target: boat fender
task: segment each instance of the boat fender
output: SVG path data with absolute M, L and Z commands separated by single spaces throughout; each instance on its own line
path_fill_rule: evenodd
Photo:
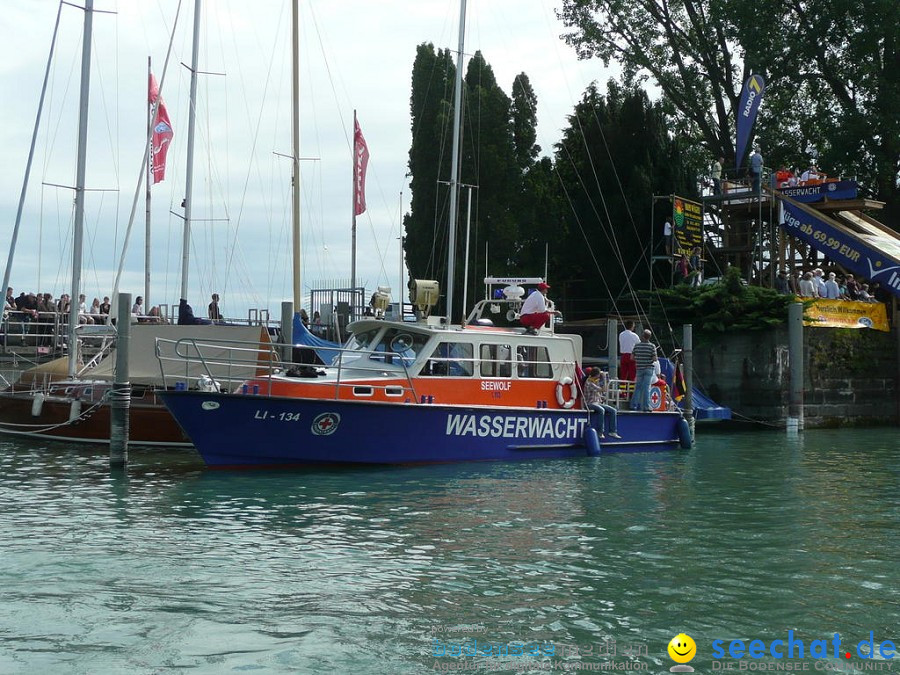
M 595 457 L 601 455 L 601 448 L 598 434 L 596 429 L 592 427 L 588 427 L 585 431 L 584 440 L 588 456 Z
M 76 399 L 71 402 L 69 416 L 69 422 L 76 421 L 81 415 L 82 403 L 80 399 Z
M 571 377 L 565 376 L 557 383 L 556 392 L 556 398 L 559 405 L 565 409 L 569 409 L 573 407 L 578 397 L 578 391 L 576 386 Z M 565 390 L 567 386 L 569 389 L 569 397 L 565 397 Z
M 677 427 L 678 435 L 680 443 L 680 447 L 683 449 L 691 449 L 693 442 L 688 421 L 683 416 L 679 421 Z
M 44 394 L 39 392 L 34 395 L 32 403 L 31 412 L 31 416 L 37 417 L 41 415 L 43 405 L 44 401 Z

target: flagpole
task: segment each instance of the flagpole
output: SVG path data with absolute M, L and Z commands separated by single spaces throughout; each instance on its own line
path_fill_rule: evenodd
M 151 235 L 151 169 L 153 162 L 152 143 L 146 175 L 145 218 L 145 260 L 144 307 L 150 308 L 150 297 L 151 253 L 150 255 Z M 149 104 L 147 108 L 147 138 L 151 137 L 153 125 L 153 104 Z M 148 55 L 148 91 L 150 90 L 152 74 L 152 59 Z
M 352 178 L 351 205 L 352 220 L 351 231 L 351 290 L 354 300 L 351 310 L 351 317 L 355 319 L 356 309 L 356 270 L 357 248 L 357 221 L 356 217 L 357 205 L 357 188 L 358 172 L 356 132 L 357 126 L 357 112 L 354 108 L 353 127 L 352 160 L 353 167 Z

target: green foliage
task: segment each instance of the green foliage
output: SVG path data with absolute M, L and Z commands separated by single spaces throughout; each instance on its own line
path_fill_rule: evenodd
M 559 255 L 555 271 L 567 284 L 567 296 L 578 298 L 616 297 L 624 289 L 630 287 L 632 278 L 647 279 L 651 228 L 659 229 L 666 214 L 657 209 L 658 223 L 651 223 L 652 195 L 675 193 L 688 198 L 695 197 L 694 174 L 685 161 L 680 144 L 668 133 L 668 120 L 660 105 L 651 103 L 644 91 L 622 87 L 611 80 L 604 97 L 593 85 L 585 92 L 556 147 L 556 162 L 560 200 L 566 207 L 559 215 L 559 226 L 552 249 Z M 662 246 L 661 238 L 656 234 L 656 244 Z
M 411 207 L 404 219 L 406 236 L 405 252 L 413 278 L 436 278 L 442 281 L 445 268 L 447 232 L 446 228 L 447 190 L 437 183 L 449 177 L 450 133 L 455 68 L 449 50 L 435 51 L 432 44 L 423 44 L 418 47 L 412 73 L 412 88 L 410 105 L 413 142 L 409 154 L 409 166 L 411 177 Z
M 900 4 L 895 0 L 836 0 L 826 3 L 809 0 L 598 0 L 564 0 L 559 16 L 571 31 L 564 37 L 584 58 L 596 57 L 621 64 L 628 84 L 650 79 L 663 91 L 675 132 L 692 140 L 693 161 L 724 155 L 727 166 L 734 166 L 736 110 L 743 83 L 752 72 L 766 76 L 767 88 L 756 126 L 767 166 L 784 164 L 805 167 L 811 155 L 818 155 L 820 168 L 831 174 L 856 175 L 871 194 L 886 202 L 886 221 L 900 229 L 900 114 Z
M 444 285 L 446 276 L 449 211 L 449 191 L 446 183 L 450 177 L 455 69 L 449 50 L 435 52 L 431 43 L 418 46 L 413 70 L 411 102 L 413 141 L 410 152 L 412 198 L 410 212 L 405 218 L 407 260 L 413 277 L 437 279 Z M 521 189 L 522 175 L 517 166 L 510 99 L 499 86 L 491 68 L 477 51 L 467 66 L 463 90 L 463 129 L 459 178 L 461 185 L 477 185 L 477 200 L 473 200 L 471 251 L 482 250 L 487 240 L 495 251 L 515 251 L 517 235 L 514 207 Z M 455 298 L 462 299 L 467 194 L 463 191 L 458 205 L 456 242 Z M 505 256 L 491 271 L 499 275 L 515 267 L 515 261 Z M 484 270 L 470 264 L 473 277 Z M 459 316 L 460 307 L 452 315 Z
M 698 332 L 717 333 L 734 330 L 745 331 L 764 330 L 787 322 L 788 305 L 797 300 L 793 296 L 780 294 L 773 289 L 744 285 L 737 268 L 729 268 L 720 282 L 696 288 L 685 284 L 657 291 L 652 298 L 647 290 L 641 293 L 646 299 L 651 300 L 651 323 L 655 325 L 680 325 L 691 323 Z
M 537 104 L 537 98 L 526 73 L 520 73 L 514 80 L 512 89 L 513 93 L 511 110 L 516 161 L 520 170 L 524 172 L 532 166 L 541 149 L 536 143 L 537 133 L 537 116 L 536 112 Z
M 662 104 L 652 104 L 645 92 L 610 81 L 605 96 L 592 84 L 576 106 L 552 159 L 536 159 L 540 149 L 535 144 L 537 99 L 524 72 L 514 79 L 511 100 L 497 83 L 492 69 L 479 51 L 469 62 L 464 80 L 464 117 L 460 183 L 478 185 L 472 216 L 469 288 L 475 288 L 483 275 L 542 275 L 546 263 L 557 303 L 569 318 L 589 318 L 606 309 L 609 300 L 630 288 L 632 278 L 647 279 L 651 228 L 658 228 L 666 214 L 658 210 L 658 223 L 649 222 L 653 194 L 674 194 L 695 198 L 695 171 L 686 160 L 683 145 L 671 137 L 669 119 Z M 412 208 L 405 220 L 407 258 L 412 276 L 445 282 L 449 215 L 446 182 L 449 177 L 454 67 L 448 52 L 436 53 L 431 44 L 419 46 L 414 66 L 411 102 L 413 137 L 409 164 L 412 175 Z M 460 202 L 455 298 L 462 299 L 467 193 L 463 191 Z M 478 254 L 487 244 L 491 254 L 486 270 Z

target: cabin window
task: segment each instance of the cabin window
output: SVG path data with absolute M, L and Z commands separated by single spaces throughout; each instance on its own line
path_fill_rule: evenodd
M 431 356 L 422 374 L 433 376 L 467 377 L 471 377 L 473 373 L 473 347 L 470 343 L 448 342 L 441 342 L 437 346 Z
M 517 373 L 519 378 L 540 378 L 549 379 L 553 377 L 552 367 L 550 362 L 548 350 L 546 346 L 520 346 L 517 350 Z
M 512 373 L 511 355 L 512 351 L 510 345 L 498 344 L 482 344 L 480 348 L 480 371 L 482 377 L 511 377 Z
M 381 329 L 381 327 L 374 329 L 353 334 L 347 345 L 347 349 L 354 350 L 360 350 L 362 351 L 372 349 L 371 345 L 373 340 Z
M 373 395 L 373 387 L 369 386 L 353 386 L 353 392 L 354 396 L 368 397 Z
M 389 386 L 385 388 L 385 392 L 386 396 L 391 397 L 398 397 L 403 396 L 404 392 L 404 388 L 397 386 Z
M 393 363 L 401 362 L 408 367 L 413 363 L 428 340 L 430 336 L 419 333 L 408 331 L 404 329 L 391 328 L 386 331 L 380 339 L 364 348 L 373 352 L 369 359 Z M 400 358 L 395 360 L 395 355 Z

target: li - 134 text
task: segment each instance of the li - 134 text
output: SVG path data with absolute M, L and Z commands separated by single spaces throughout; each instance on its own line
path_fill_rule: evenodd
M 295 422 L 301 420 L 301 413 L 282 412 L 278 413 L 271 413 L 267 410 L 263 410 L 257 409 L 254 415 L 254 419 L 264 420 L 267 419 L 275 421 Z

